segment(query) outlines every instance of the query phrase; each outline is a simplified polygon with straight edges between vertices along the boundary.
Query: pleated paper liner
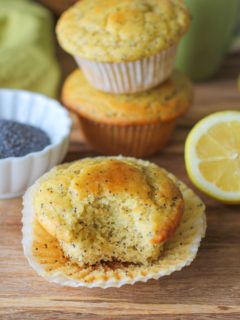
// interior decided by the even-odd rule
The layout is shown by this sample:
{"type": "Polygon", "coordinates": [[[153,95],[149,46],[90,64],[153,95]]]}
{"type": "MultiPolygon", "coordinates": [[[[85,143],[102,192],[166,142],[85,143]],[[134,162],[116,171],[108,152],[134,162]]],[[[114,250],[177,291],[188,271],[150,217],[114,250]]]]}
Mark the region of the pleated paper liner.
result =
{"type": "Polygon", "coordinates": [[[91,120],[85,117],[78,115],[82,130],[85,137],[89,144],[96,150],[102,153],[112,155],[121,155],[137,157],[145,157],[153,154],[165,147],[169,140],[176,125],[176,119],[168,122],[162,122],[154,124],[138,125],[128,125],[106,124],[91,120]]]}
{"type": "Polygon", "coordinates": [[[78,56],[74,57],[77,63],[84,73],[86,77],[93,87],[102,91],[117,94],[127,94],[145,91],[158,85],[166,80],[171,74],[174,66],[177,48],[177,44],[159,53],[141,60],[119,63],[105,63],[92,61],[84,59],[78,56]]]}
{"type": "Polygon", "coordinates": [[[63,285],[75,287],[87,287],[91,288],[96,287],[106,288],[111,287],[120,287],[126,284],[133,284],[138,281],[145,282],[150,279],[158,279],[163,276],[170,275],[172,272],[180,270],[191,263],[196,256],[201,240],[205,234],[206,226],[205,207],[201,200],[185,185],[180,181],[176,179],[173,175],[169,175],[181,189],[185,202],[185,210],[182,221],[174,236],[165,245],[159,260],[146,266],[141,265],[125,264],[113,262],[111,263],[104,263],[93,266],[81,266],[72,262],[64,256],[58,241],[47,233],[36,220],[32,204],[32,198],[38,187],[38,183],[32,186],[24,196],[23,223],[23,244],[24,252],[30,264],[37,273],[49,281],[63,285]]]}

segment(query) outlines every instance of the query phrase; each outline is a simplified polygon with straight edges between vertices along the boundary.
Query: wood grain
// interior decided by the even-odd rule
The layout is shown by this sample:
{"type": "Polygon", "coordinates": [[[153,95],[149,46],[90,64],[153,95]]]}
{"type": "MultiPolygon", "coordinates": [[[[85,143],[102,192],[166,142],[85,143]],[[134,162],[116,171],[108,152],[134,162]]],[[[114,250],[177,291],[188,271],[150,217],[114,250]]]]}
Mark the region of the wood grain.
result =
{"type": "MultiPolygon", "coordinates": [[[[146,283],[139,283],[133,286],[125,286],[119,289],[77,289],[62,287],[48,283],[36,274],[29,266],[23,255],[21,244],[21,198],[0,202],[0,319],[48,319],[120,319],[141,319],[188,320],[223,319],[236,320],[240,318],[240,206],[225,206],[203,195],[199,191],[195,190],[203,199],[207,205],[208,228],[206,237],[203,242],[196,260],[187,268],[168,277],[163,278],[158,281],[153,280],[146,283]]],[[[184,142],[188,132],[194,123],[204,116],[214,111],[228,109],[240,109],[240,96],[237,91],[236,82],[237,74],[240,70],[240,55],[235,55],[228,58],[217,79],[201,84],[196,85],[195,103],[190,112],[181,120],[172,140],[168,147],[162,152],[148,159],[171,171],[193,188],[187,177],[184,166],[183,154],[184,142]]],[[[87,156],[94,156],[95,152],[84,142],[76,121],[72,135],[71,145],[65,161],[75,160],[87,156]]],[[[71,58],[59,51],[59,55],[64,69],[63,77],[75,67],[71,58]]]]}

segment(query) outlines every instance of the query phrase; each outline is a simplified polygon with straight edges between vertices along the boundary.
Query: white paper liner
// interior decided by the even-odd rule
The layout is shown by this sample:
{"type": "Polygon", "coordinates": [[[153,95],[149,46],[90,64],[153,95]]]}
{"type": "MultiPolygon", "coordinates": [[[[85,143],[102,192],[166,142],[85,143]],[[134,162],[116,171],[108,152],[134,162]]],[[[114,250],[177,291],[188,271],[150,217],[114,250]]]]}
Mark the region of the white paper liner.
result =
{"type": "Polygon", "coordinates": [[[77,63],[84,73],[86,77],[93,87],[102,91],[117,94],[141,92],[156,86],[166,80],[172,73],[176,57],[177,45],[175,45],[155,55],[143,59],[130,62],[116,63],[104,63],[87,60],[77,56],[74,57],[77,63]]]}
{"type": "MultiPolygon", "coordinates": [[[[38,188],[38,182],[33,185],[25,194],[23,201],[23,238],[22,242],[25,256],[27,257],[29,263],[36,272],[47,280],[59,284],[74,287],[86,287],[90,288],[99,287],[103,288],[114,287],[120,287],[126,284],[133,284],[138,281],[145,282],[151,279],[158,279],[163,276],[170,275],[173,271],[178,271],[192,262],[196,255],[202,239],[205,235],[206,227],[205,207],[201,200],[184,184],[175,178],[172,174],[168,174],[171,179],[179,186],[185,201],[185,210],[182,221],[175,234],[165,245],[159,260],[147,266],[142,266],[130,265],[126,267],[122,267],[115,270],[111,269],[107,270],[103,267],[92,269],[88,267],[79,270],[75,267],[71,266],[70,273],[68,271],[69,267],[68,263],[63,264],[59,269],[55,269],[53,272],[47,271],[48,267],[49,251],[45,250],[41,256],[40,262],[33,253],[33,244],[35,237],[33,225],[35,215],[32,204],[32,198],[34,193],[38,188]]],[[[47,175],[40,179],[46,179],[47,175]]],[[[42,241],[48,241],[44,238],[42,241]]],[[[49,245],[52,245],[50,240],[49,245]]]]}
{"type": "Polygon", "coordinates": [[[17,121],[35,126],[40,128],[46,132],[50,138],[51,144],[42,150],[42,151],[31,153],[23,157],[13,157],[4,159],[0,159],[0,199],[12,198],[22,195],[26,190],[30,186],[43,174],[62,161],[67,151],[72,122],[66,110],[58,102],[43,95],[22,90],[0,89],[0,118],[4,119],[17,121]]]}

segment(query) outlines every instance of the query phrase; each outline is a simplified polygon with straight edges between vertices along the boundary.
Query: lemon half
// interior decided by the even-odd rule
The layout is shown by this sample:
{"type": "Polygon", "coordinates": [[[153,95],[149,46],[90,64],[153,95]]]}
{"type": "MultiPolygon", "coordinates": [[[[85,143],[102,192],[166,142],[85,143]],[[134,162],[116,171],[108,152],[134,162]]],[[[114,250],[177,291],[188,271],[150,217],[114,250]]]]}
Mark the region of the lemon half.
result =
{"type": "Polygon", "coordinates": [[[225,203],[240,204],[240,111],[225,111],[214,113],[204,118],[195,125],[188,135],[185,146],[185,163],[188,174],[193,183],[203,192],[212,197],[225,203]]]}

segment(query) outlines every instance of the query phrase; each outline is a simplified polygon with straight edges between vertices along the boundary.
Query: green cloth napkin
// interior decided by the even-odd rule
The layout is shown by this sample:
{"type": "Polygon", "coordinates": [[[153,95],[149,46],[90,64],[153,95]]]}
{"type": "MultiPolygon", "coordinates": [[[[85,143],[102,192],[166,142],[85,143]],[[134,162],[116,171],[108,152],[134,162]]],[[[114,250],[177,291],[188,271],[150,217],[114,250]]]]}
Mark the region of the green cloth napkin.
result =
{"type": "Polygon", "coordinates": [[[47,95],[53,97],[57,96],[60,79],[60,70],[54,54],[53,22],[50,12],[41,6],[28,0],[0,0],[0,87],[5,88],[15,88],[36,91],[47,95]]]}

